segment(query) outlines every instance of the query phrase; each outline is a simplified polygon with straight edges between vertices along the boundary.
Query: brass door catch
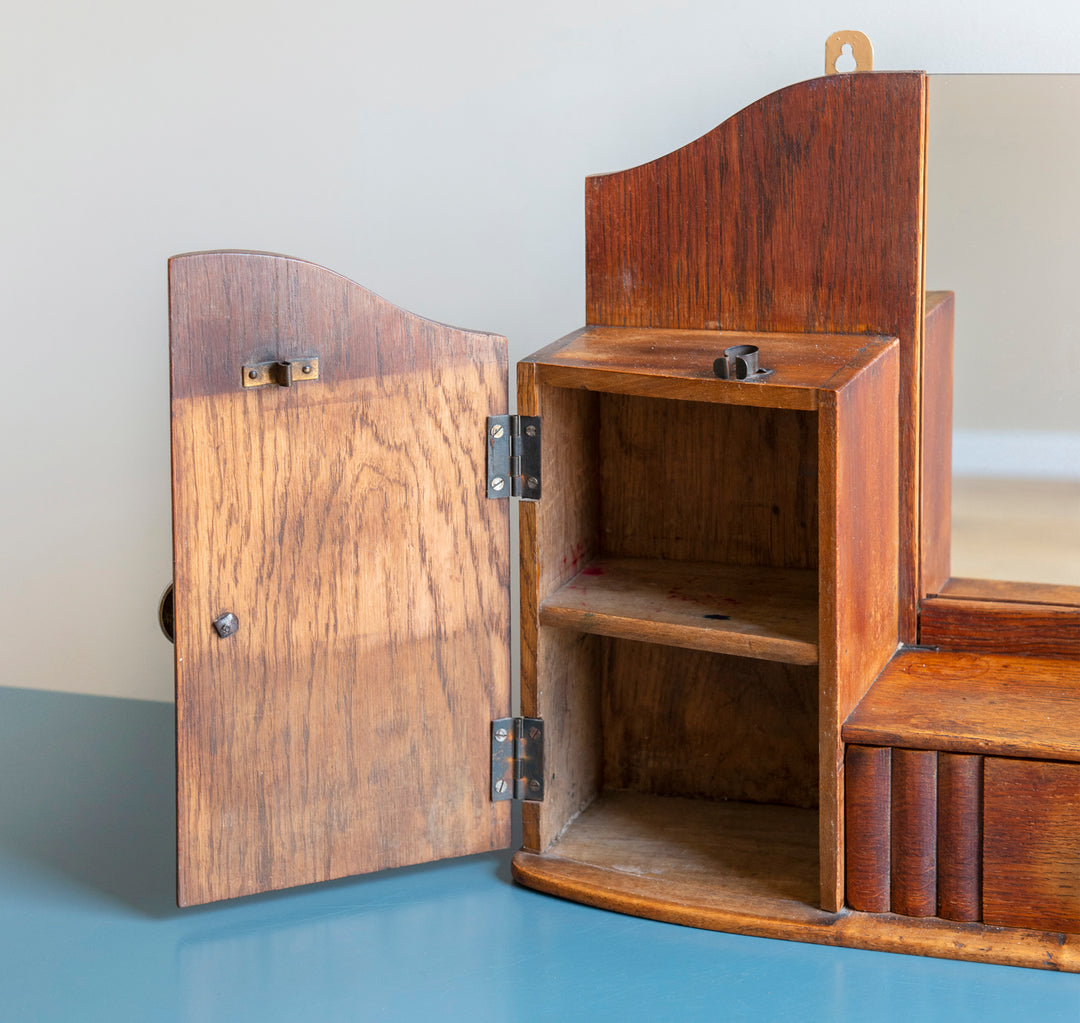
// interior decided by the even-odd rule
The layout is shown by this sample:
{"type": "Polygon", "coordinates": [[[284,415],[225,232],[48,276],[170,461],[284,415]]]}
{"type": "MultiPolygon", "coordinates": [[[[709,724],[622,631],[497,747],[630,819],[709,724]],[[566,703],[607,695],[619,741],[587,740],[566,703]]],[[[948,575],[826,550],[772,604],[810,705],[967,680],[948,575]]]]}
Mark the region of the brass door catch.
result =
{"type": "Polygon", "coordinates": [[[286,388],[298,382],[318,380],[319,376],[319,357],[312,357],[285,361],[275,361],[244,365],[242,369],[242,380],[244,388],[256,388],[275,384],[286,388]]]}

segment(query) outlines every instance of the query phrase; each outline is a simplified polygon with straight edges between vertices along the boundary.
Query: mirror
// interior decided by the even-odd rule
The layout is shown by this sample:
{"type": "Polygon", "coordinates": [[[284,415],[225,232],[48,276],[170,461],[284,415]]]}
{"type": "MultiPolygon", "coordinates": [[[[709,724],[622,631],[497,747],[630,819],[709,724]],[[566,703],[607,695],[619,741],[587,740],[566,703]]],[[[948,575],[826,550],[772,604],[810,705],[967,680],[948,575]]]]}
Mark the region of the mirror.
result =
{"type": "Polygon", "coordinates": [[[929,77],[926,246],[926,289],[952,291],[956,294],[953,429],[952,576],[1080,586],[1080,75],[960,75],[929,77]]]}

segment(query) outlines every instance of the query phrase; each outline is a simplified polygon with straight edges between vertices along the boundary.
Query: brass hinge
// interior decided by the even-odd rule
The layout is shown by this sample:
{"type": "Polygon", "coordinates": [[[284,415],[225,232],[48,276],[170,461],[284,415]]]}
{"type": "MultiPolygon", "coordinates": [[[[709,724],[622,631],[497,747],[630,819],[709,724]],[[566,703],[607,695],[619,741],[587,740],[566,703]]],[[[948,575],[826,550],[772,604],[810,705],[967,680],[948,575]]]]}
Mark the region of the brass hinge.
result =
{"type": "Polygon", "coordinates": [[[526,500],[538,500],[541,495],[541,417],[504,415],[487,417],[487,498],[519,497],[526,500]]]}
{"type": "Polygon", "coordinates": [[[491,755],[491,797],[494,802],[513,798],[541,802],[544,796],[544,728],[542,718],[500,718],[492,722],[491,755]]]}

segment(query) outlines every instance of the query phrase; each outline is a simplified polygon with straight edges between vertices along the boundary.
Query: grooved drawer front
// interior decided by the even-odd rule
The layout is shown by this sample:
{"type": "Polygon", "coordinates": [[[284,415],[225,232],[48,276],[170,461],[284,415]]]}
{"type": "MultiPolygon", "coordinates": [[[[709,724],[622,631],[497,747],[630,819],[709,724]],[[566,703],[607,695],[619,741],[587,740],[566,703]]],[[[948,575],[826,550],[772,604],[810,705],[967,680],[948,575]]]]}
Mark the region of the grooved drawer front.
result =
{"type": "Polygon", "coordinates": [[[987,924],[1080,932],[1080,765],[998,758],[985,759],[984,794],[983,889],[983,919],[987,924]]]}

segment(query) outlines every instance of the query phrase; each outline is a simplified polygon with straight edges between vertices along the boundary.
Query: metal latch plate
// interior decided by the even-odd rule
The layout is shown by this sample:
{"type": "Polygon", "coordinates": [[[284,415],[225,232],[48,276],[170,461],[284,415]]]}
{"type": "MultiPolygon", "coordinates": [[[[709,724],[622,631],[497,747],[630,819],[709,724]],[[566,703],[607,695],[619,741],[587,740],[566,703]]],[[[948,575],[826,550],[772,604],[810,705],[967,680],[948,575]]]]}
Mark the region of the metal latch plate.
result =
{"type": "Polygon", "coordinates": [[[531,801],[542,801],[544,794],[544,732],[542,719],[530,718],[504,718],[493,721],[491,745],[492,756],[491,797],[494,802],[515,798],[531,801]]]}
{"type": "Polygon", "coordinates": [[[244,388],[257,388],[275,384],[285,387],[301,382],[313,381],[319,379],[319,362],[318,357],[284,360],[243,365],[242,370],[242,380],[244,388]]]}

